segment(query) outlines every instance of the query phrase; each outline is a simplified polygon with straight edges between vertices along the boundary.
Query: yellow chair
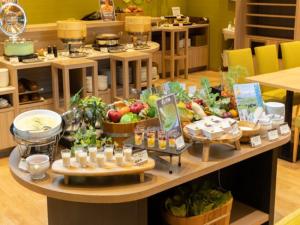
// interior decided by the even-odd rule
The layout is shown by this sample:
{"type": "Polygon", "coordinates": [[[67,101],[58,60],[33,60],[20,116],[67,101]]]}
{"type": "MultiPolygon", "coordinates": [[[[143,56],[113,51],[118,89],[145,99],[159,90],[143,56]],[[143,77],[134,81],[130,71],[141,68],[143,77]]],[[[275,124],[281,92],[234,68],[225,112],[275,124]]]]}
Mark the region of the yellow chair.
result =
{"type": "MultiPolygon", "coordinates": [[[[231,50],[227,51],[228,63],[228,67],[233,67],[240,66],[246,69],[248,74],[248,76],[252,76],[255,74],[254,70],[254,66],[253,62],[252,53],[250,48],[247,48],[243,49],[231,50]]],[[[242,83],[246,82],[245,79],[240,79],[239,82],[242,83]]]]}
{"type": "Polygon", "coordinates": [[[289,215],[278,222],[277,221],[276,225],[300,225],[300,209],[297,210],[289,215]]]}
{"type": "MultiPolygon", "coordinates": [[[[255,49],[255,53],[257,65],[257,68],[258,74],[263,74],[275,72],[279,71],[279,64],[277,50],[276,45],[265,45],[267,46],[256,47],[255,49]]],[[[286,91],[283,89],[278,89],[270,87],[264,86],[262,86],[262,91],[264,100],[267,101],[276,101],[285,102],[286,91]]]]}
{"type": "Polygon", "coordinates": [[[284,68],[287,69],[298,67],[300,67],[300,41],[292,41],[294,42],[281,43],[281,47],[283,64],[284,68]]]}

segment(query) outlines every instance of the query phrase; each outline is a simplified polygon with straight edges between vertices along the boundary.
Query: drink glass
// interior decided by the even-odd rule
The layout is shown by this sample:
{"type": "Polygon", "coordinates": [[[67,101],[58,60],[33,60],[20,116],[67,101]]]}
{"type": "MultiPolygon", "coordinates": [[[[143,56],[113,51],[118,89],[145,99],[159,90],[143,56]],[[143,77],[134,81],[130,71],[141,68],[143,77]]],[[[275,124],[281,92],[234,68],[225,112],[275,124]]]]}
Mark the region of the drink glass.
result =
{"type": "Polygon", "coordinates": [[[103,167],[105,164],[105,156],[103,151],[99,151],[98,153],[97,151],[96,159],[98,167],[103,167]]]}
{"type": "Polygon", "coordinates": [[[89,157],[91,162],[95,163],[96,162],[97,148],[96,146],[90,146],[89,148],[88,146],[89,157]]]}
{"type": "Polygon", "coordinates": [[[63,163],[63,166],[67,168],[69,168],[71,163],[71,151],[68,149],[63,149],[65,150],[61,150],[61,155],[63,163]]]}
{"type": "Polygon", "coordinates": [[[153,127],[149,128],[147,130],[147,145],[149,148],[153,148],[155,147],[156,135],[156,129],[153,127]]]}
{"type": "Polygon", "coordinates": [[[143,126],[137,126],[135,129],[134,137],[135,143],[135,145],[139,146],[143,144],[144,139],[144,135],[145,129],[143,126]]]}
{"type": "Polygon", "coordinates": [[[132,159],[132,152],[133,146],[130,144],[125,144],[123,147],[123,152],[125,160],[125,161],[130,162],[132,159]]]}
{"type": "Polygon", "coordinates": [[[105,156],[107,161],[112,161],[113,159],[113,157],[114,145],[110,144],[106,144],[108,145],[105,145],[105,149],[104,153],[105,151],[105,156]]]}
{"type": "Polygon", "coordinates": [[[164,150],[167,148],[167,141],[166,132],[162,130],[161,129],[158,133],[158,141],[159,149],[164,150]]]}
{"type": "Polygon", "coordinates": [[[80,163],[80,159],[79,156],[82,151],[84,151],[84,148],[81,146],[76,146],[75,149],[75,154],[76,162],[79,163],[80,163]]]}
{"type": "Polygon", "coordinates": [[[79,159],[80,165],[83,169],[84,168],[87,166],[87,155],[88,157],[87,151],[81,151],[79,154],[79,159]]]}
{"type": "Polygon", "coordinates": [[[120,166],[122,166],[123,162],[123,150],[120,148],[114,150],[116,151],[114,152],[117,165],[120,166]]]}
{"type": "Polygon", "coordinates": [[[168,137],[169,147],[172,148],[176,148],[176,141],[178,134],[178,133],[174,131],[170,133],[168,137]]]}

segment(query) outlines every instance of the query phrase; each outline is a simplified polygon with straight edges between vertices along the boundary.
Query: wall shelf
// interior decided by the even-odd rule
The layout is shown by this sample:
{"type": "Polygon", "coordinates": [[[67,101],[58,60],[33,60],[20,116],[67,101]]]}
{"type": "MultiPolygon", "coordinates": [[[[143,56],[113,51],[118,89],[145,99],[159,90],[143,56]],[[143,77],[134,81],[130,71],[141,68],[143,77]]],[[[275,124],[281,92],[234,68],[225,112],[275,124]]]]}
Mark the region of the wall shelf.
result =
{"type": "Polygon", "coordinates": [[[296,4],[279,3],[275,3],[259,2],[248,2],[247,5],[250,6],[266,6],[281,7],[296,7],[296,4]]]}
{"type": "Polygon", "coordinates": [[[269,29],[282,30],[290,30],[294,31],[296,29],[292,27],[273,26],[266,25],[252,24],[246,24],[246,27],[259,28],[269,29]]]}
{"type": "Polygon", "coordinates": [[[271,14],[267,14],[251,13],[247,13],[246,15],[250,17],[260,17],[275,18],[290,19],[295,19],[296,17],[292,15],[281,15],[271,14]]]}
{"type": "Polygon", "coordinates": [[[9,87],[0,88],[0,95],[5,95],[14,93],[15,89],[15,87],[11,86],[7,86],[9,87]]]}

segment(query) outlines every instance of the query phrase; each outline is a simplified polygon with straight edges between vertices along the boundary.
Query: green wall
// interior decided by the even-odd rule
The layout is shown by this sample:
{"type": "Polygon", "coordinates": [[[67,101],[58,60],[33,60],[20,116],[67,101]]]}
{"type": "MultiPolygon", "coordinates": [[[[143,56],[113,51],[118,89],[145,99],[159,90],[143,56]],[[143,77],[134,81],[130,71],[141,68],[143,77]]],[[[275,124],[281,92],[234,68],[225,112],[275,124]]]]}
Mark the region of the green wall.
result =
{"type": "MultiPolygon", "coordinates": [[[[31,24],[42,23],[55,22],[55,21],[69,18],[73,18],[80,19],[85,15],[97,10],[99,7],[98,0],[19,0],[19,4],[24,8],[28,18],[28,23],[31,24]]],[[[152,0],[151,3],[146,3],[146,2],[141,5],[144,9],[146,15],[157,16],[169,14],[171,13],[171,6],[180,6],[184,14],[186,11],[186,0],[152,0]]],[[[118,6],[124,7],[125,5],[122,0],[115,0],[115,5],[118,6]]]]}
{"type": "Polygon", "coordinates": [[[233,22],[235,13],[235,3],[228,0],[187,0],[187,14],[191,16],[204,16],[209,18],[210,22],[210,68],[214,70],[218,70],[221,66],[221,52],[223,41],[222,28],[227,27],[229,21],[233,22]]]}

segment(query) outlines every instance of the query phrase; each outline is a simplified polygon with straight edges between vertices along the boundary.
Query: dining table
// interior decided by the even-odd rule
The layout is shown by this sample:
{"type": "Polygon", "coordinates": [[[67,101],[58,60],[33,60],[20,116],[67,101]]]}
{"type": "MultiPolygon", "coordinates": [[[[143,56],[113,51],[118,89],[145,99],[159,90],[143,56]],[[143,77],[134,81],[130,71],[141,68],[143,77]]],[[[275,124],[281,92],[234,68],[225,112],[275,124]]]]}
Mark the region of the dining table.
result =
{"type": "MultiPolygon", "coordinates": [[[[247,81],[252,82],[257,82],[261,85],[276,88],[282,89],[286,90],[285,107],[285,121],[289,124],[290,128],[292,124],[293,110],[293,101],[295,93],[300,93],[300,67],[288,69],[270,73],[247,77],[247,81]]],[[[283,146],[280,152],[279,157],[292,162],[293,160],[293,146],[290,140],[290,142],[283,146]]]]}

